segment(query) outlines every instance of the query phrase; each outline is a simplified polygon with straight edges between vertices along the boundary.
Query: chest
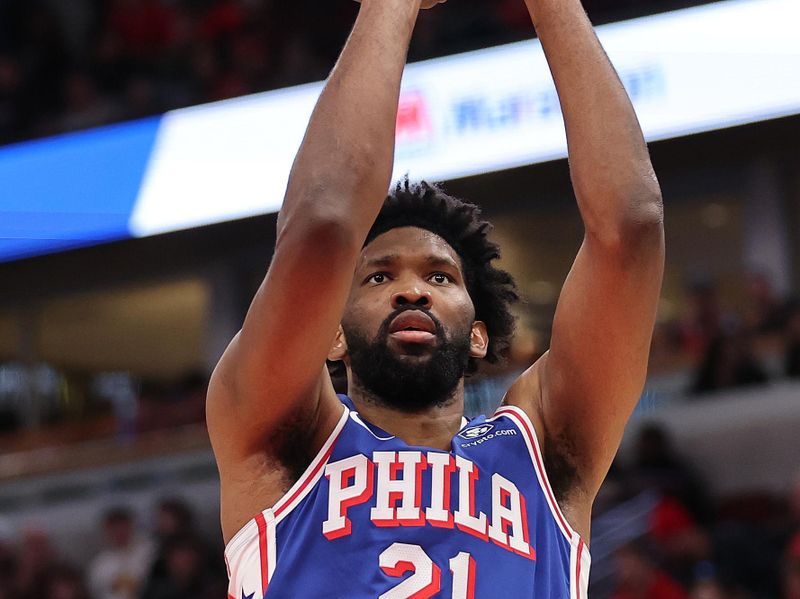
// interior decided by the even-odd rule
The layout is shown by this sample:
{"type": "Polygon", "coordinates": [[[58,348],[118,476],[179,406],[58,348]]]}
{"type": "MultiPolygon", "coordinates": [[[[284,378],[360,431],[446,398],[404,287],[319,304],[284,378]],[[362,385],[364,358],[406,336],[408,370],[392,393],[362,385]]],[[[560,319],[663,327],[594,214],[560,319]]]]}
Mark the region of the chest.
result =
{"type": "Polygon", "coordinates": [[[465,429],[455,438],[450,452],[408,446],[397,440],[361,437],[357,431],[338,447],[326,464],[318,487],[313,494],[305,523],[315,522],[319,529],[316,533],[330,542],[350,536],[367,538],[389,529],[417,529],[417,534],[435,534],[436,530],[451,529],[529,559],[535,559],[536,554],[530,535],[531,510],[541,511],[542,499],[540,489],[528,463],[523,439],[515,429],[485,424],[465,429]]]}

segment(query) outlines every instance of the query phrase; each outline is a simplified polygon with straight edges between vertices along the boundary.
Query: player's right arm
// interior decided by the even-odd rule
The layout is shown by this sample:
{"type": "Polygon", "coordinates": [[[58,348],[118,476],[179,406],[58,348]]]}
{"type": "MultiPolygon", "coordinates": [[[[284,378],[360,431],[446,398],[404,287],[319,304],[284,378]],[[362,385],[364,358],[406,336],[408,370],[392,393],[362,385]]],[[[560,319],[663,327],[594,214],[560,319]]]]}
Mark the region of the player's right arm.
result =
{"type": "Polygon", "coordinates": [[[222,525],[226,540],[257,512],[273,504],[285,489],[285,474],[280,472],[288,441],[301,445],[312,456],[332,430],[342,410],[325,369],[325,360],[337,329],[352,282],[355,265],[368,232],[386,196],[392,172],[396,119],[401,77],[413,28],[422,0],[363,0],[353,31],[318,100],[291,171],[284,202],[278,218],[276,247],[269,270],[252,302],[243,325],[222,356],[211,377],[207,405],[208,426],[222,481],[222,525]],[[287,424],[302,435],[286,431],[287,424]]]}

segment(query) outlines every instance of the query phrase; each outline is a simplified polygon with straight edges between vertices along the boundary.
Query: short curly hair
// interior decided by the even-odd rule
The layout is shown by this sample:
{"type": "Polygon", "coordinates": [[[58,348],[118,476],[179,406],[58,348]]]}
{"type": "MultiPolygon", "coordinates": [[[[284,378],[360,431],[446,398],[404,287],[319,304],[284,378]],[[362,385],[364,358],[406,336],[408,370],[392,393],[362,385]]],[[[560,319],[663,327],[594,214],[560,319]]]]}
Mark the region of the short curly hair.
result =
{"type": "MultiPolygon", "coordinates": [[[[492,228],[490,223],[482,219],[479,207],[446,194],[438,185],[425,182],[411,183],[407,177],[399,181],[386,199],[365,241],[364,247],[380,235],[392,229],[407,226],[419,227],[435,233],[447,242],[461,258],[467,289],[475,308],[475,318],[486,323],[489,340],[488,350],[485,359],[488,363],[497,363],[507,349],[514,330],[515,320],[510,307],[519,299],[513,277],[507,272],[494,266],[492,262],[500,257],[499,246],[487,238],[492,228]]],[[[478,361],[470,358],[467,374],[472,374],[478,369],[478,361]]]]}

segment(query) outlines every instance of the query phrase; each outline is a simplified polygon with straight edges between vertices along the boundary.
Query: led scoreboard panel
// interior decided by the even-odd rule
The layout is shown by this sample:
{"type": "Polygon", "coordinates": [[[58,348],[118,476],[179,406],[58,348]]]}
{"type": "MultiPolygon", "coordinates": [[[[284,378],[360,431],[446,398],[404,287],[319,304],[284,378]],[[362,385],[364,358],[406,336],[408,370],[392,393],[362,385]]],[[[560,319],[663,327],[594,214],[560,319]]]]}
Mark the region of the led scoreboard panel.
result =
{"type": "MultiPolygon", "coordinates": [[[[274,212],[280,208],[290,168],[314,104],[323,86],[320,82],[169,112],[161,117],[0,148],[0,261],[130,237],[140,237],[274,212]]],[[[598,27],[598,33],[632,99],[649,142],[800,113],[800,37],[795,28],[800,19],[800,3],[796,0],[732,0],[598,27]]],[[[556,95],[539,41],[532,40],[408,65],[404,76],[398,118],[395,178],[407,173],[414,179],[446,180],[566,157],[566,140],[556,95]]]]}

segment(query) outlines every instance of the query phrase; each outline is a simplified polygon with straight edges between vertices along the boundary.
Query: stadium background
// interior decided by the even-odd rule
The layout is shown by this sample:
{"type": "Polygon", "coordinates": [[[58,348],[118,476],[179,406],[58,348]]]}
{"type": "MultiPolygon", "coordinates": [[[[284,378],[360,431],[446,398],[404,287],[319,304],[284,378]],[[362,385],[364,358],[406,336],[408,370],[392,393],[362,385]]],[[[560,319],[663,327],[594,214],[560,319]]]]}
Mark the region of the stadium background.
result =
{"type": "MultiPolygon", "coordinates": [[[[216,474],[203,423],[205,381],[228,340],[233,336],[267,267],[274,238],[274,197],[237,207],[237,194],[262,193],[286,180],[280,166],[259,163],[230,175],[221,164],[175,174],[173,161],[194,140],[259,155],[259,137],[210,137],[192,118],[205,114],[230,126],[253,105],[266,114],[284,96],[256,96],[183,113],[174,109],[322,80],[335,59],[355,14],[355,4],[237,0],[3,1],[0,8],[0,167],[0,598],[103,599],[223,596],[225,589],[219,530],[216,474]],[[202,185],[180,194],[185,179],[218,180],[224,193],[203,195],[202,185]],[[148,207],[145,217],[130,219],[134,205],[148,207]],[[200,138],[174,136],[197,126],[200,138]]],[[[726,0],[708,4],[654,0],[587,0],[584,4],[597,25],[644,17],[607,35],[636,35],[670,11],[682,18],[673,33],[690,23],[715,22],[708,38],[733,39],[737,50],[719,52],[726,88],[720,97],[704,91],[702,66],[681,92],[692,101],[683,113],[664,101],[664,124],[650,135],[653,161],[665,194],[667,268],[647,387],[597,505],[593,534],[592,597],[800,598],[800,309],[795,299],[800,281],[800,94],[779,106],[759,106],[758,90],[796,90],[800,75],[788,76],[777,64],[799,64],[800,42],[760,48],[759,41],[795,28],[800,7],[774,0],[726,0]],[[711,10],[750,6],[759,17],[745,36],[711,10]],[[702,111],[708,120],[688,124],[702,111]]],[[[425,68],[414,70],[414,88],[405,91],[398,132],[411,177],[434,164],[428,153],[439,143],[435,175],[451,193],[477,202],[494,223],[506,266],[517,278],[525,300],[519,311],[519,333],[506,366],[482,373],[469,387],[468,411],[488,410],[515,372],[543,352],[558,291],[580,242],[581,228],[560,146],[530,135],[540,154],[480,156],[466,173],[450,159],[458,148],[436,137],[440,104],[425,83],[425,68]]],[[[413,62],[529,39],[533,35],[522,1],[455,0],[422,16],[409,54],[413,62]]],[[[511,147],[531,114],[551,118],[547,96],[521,100],[501,86],[460,104],[454,122],[501,148],[511,147]]],[[[659,108],[665,82],[651,76],[659,58],[619,67],[642,115],[659,108]]],[[[483,60],[484,53],[433,64],[441,98],[464,82],[445,75],[483,60]]],[[[690,64],[708,60],[688,28],[665,41],[690,64]]],[[[297,146],[278,135],[262,141],[286,159],[297,146]]],[[[297,92],[313,98],[314,84],[297,92]]]]}

